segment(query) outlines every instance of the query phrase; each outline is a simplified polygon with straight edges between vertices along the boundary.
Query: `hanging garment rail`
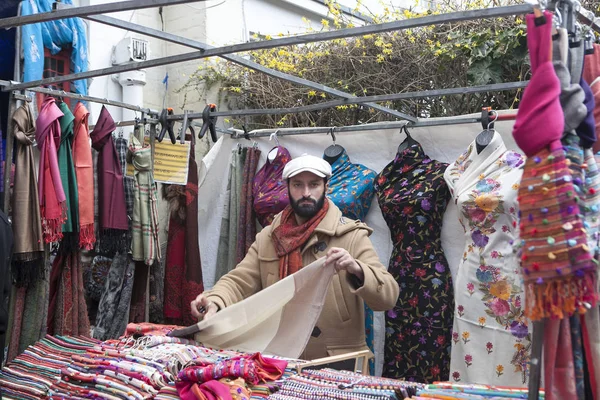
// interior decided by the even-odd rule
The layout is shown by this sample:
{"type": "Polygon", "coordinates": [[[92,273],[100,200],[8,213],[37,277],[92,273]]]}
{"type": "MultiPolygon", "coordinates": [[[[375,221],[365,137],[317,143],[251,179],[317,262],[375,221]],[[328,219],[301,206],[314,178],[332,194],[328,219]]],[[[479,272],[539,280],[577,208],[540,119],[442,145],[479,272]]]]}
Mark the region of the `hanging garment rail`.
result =
{"type": "Polygon", "coordinates": [[[19,93],[13,92],[12,96],[13,96],[14,99],[28,102],[32,102],[32,98],[30,97],[19,93]]]}
{"type": "MultiPolygon", "coordinates": [[[[233,139],[251,139],[259,137],[268,137],[274,133],[280,136],[311,134],[326,134],[334,130],[335,133],[364,131],[369,130],[378,130],[399,129],[406,125],[410,127],[426,127],[476,123],[481,123],[481,116],[473,114],[472,116],[459,116],[421,119],[414,123],[403,121],[399,121],[381,122],[357,125],[337,127],[294,128],[268,129],[264,129],[254,130],[246,133],[238,129],[218,130],[223,133],[231,135],[233,139]]],[[[516,112],[511,110],[502,111],[493,122],[516,120],[516,112]]]]}
{"type": "MultiPolygon", "coordinates": [[[[203,2],[208,0],[130,0],[125,1],[79,7],[68,9],[52,10],[54,11],[24,16],[17,16],[0,19],[0,28],[6,29],[19,26],[36,23],[67,18],[107,13],[126,11],[167,6],[197,2],[203,2]]],[[[55,2],[52,6],[56,6],[55,2]]]]}
{"type": "MultiPolygon", "coordinates": [[[[86,101],[118,107],[145,113],[151,115],[157,115],[160,113],[155,110],[117,101],[110,100],[105,98],[100,98],[73,93],[62,90],[56,90],[45,88],[29,88],[26,90],[33,92],[41,93],[53,96],[70,98],[78,100],[86,101]]],[[[4,81],[0,80],[0,86],[10,85],[10,81],[4,81]]]]}
{"type": "MultiPolygon", "coordinates": [[[[257,109],[235,110],[211,112],[211,116],[221,117],[228,116],[269,115],[288,114],[313,111],[345,105],[358,104],[365,102],[377,102],[397,100],[406,100],[423,98],[489,92],[493,92],[520,89],[526,87],[529,81],[524,81],[485,85],[481,85],[470,87],[464,87],[421,91],[382,95],[367,96],[356,98],[330,101],[311,105],[297,107],[270,109],[257,109]]],[[[173,120],[178,121],[183,120],[183,114],[169,116],[167,120],[173,120]]],[[[202,113],[190,113],[187,118],[196,119],[202,119],[202,113]]],[[[423,120],[416,120],[411,123],[416,123],[423,120]]]]}
{"type": "MultiPolygon", "coordinates": [[[[201,50],[207,50],[214,49],[214,47],[198,41],[189,39],[183,37],[115,18],[102,15],[96,16],[89,16],[85,18],[95,22],[99,22],[111,26],[123,29],[178,44],[201,50]]],[[[354,98],[357,96],[305,79],[301,78],[263,66],[255,62],[236,55],[222,55],[221,57],[227,60],[273,77],[287,81],[339,97],[346,98],[354,98]]],[[[376,104],[366,103],[365,105],[382,112],[400,118],[415,121],[415,118],[404,113],[376,104]]],[[[70,6],[60,2],[60,7],[68,7],[70,6]]]]}
{"type": "Polygon", "coordinates": [[[468,20],[503,17],[524,14],[532,11],[532,6],[528,4],[515,5],[484,9],[461,11],[443,14],[431,15],[386,23],[338,30],[255,42],[251,42],[221,47],[139,62],[128,65],[117,66],[84,72],[71,74],[22,83],[13,84],[3,88],[4,91],[41,86],[63,82],[90,78],[146,68],[150,68],[170,64],[177,63],[233,53],[316,42],[377,33],[387,32],[468,20]]]}

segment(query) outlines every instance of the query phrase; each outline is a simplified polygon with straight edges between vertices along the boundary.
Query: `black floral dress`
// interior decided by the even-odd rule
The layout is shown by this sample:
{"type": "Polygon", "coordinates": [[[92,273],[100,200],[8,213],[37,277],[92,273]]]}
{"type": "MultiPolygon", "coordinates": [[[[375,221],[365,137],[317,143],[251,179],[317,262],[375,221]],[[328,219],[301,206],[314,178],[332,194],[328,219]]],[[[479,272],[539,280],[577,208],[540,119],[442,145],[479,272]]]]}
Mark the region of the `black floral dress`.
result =
{"type": "Polygon", "coordinates": [[[451,274],[441,244],[441,229],[443,217],[450,194],[443,176],[447,164],[429,159],[419,144],[413,141],[405,150],[399,152],[394,160],[383,169],[376,179],[375,190],[383,216],[391,232],[391,237],[394,247],[389,264],[389,271],[396,279],[400,287],[400,295],[395,308],[385,313],[386,331],[383,376],[427,383],[449,379],[451,333],[453,320],[454,300],[451,274]]]}

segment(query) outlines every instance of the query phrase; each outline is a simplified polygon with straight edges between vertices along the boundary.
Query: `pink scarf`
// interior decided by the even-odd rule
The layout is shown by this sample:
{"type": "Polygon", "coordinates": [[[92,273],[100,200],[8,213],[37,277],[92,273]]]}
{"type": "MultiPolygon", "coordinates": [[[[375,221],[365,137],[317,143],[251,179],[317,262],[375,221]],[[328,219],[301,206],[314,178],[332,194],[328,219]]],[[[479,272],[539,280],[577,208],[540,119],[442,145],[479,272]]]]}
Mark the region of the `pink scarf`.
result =
{"type": "Polygon", "coordinates": [[[81,248],[92,250],[96,240],[94,230],[94,187],[93,164],[88,123],[89,112],[83,104],[79,102],[76,106],[74,114],[75,118],[74,125],[73,154],[78,190],[78,196],[80,232],[79,244],[81,248]]]}
{"type": "Polygon", "coordinates": [[[59,119],[63,114],[55,103],[55,99],[49,96],[44,99],[40,113],[37,120],[36,139],[40,151],[39,174],[38,183],[40,206],[42,220],[43,236],[46,243],[56,242],[62,238],[62,225],[66,218],[66,197],[62,185],[58,163],[57,152],[61,134],[59,119]]]}

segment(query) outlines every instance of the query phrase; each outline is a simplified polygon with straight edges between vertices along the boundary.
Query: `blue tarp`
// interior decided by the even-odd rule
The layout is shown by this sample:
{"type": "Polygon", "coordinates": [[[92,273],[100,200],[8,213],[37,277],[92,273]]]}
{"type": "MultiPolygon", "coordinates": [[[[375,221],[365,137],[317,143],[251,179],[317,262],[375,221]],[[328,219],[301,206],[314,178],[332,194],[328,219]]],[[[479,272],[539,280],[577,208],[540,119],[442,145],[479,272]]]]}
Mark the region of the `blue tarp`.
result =
{"type": "MultiPolygon", "coordinates": [[[[88,70],[88,49],[85,25],[80,18],[68,18],[70,19],[58,20],[26,25],[22,26],[22,40],[24,59],[24,82],[42,79],[44,63],[44,48],[48,48],[52,54],[56,54],[62,50],[63,46],[72,46],[71,67],[74,73],[84,72],[88,70]]],[[[23,0],[21,14],[28,15],[52,11],[53,0],[23,0]]],[[[74,92],[87,95],[87,80],[79,80],[73,82],[74,92]]],[[[61,0],[66,4],[72,4],[72,0],[61,0]]]]}

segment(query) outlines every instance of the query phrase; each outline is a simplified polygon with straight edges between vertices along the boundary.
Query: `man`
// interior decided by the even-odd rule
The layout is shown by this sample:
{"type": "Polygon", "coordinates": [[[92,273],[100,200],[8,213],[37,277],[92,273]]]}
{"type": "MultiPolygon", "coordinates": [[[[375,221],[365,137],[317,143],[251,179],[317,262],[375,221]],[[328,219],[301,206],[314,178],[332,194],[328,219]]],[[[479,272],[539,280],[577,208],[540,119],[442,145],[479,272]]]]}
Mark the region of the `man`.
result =
{"type": "Polygon", "coordinates": [[[313,359],[366,349],[363,299],[374,311],[385,311],[395,306],[399,292],[398,284],[381,263],[368,237],[372,231],[364,223],[345,219],[338,208],[325,196],[327,189],[327,180],[331,175],[331,166],[324,160],[314,156],[304,155],[289,162],[284,168],[283,179],[287,182],[290,205],[276,216],[272,224],[261,231],[245,257],[233,270],[221,278],[211,290],[199,295],[191,302],[192,314],[196,317],[209,318],[219,310],[238,302],[273,284],[288,275],[322,257],[326,257],[325,268],[334,268],[337,272],[328,288],[323,309],[302,358],[313,359]]]}

